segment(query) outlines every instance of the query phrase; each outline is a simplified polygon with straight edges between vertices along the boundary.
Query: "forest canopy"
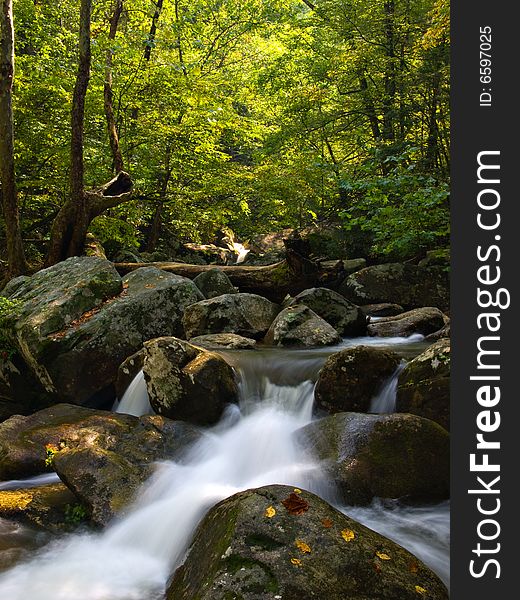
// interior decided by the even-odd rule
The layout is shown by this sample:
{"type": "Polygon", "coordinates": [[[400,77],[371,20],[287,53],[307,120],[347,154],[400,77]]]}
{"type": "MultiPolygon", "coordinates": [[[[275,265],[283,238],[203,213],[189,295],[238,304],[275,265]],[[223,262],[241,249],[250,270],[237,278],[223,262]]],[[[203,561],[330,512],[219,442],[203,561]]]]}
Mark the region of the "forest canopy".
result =
{"type": "MultiPolygon", "coordinates": [[[[449,5],[444,0],[213,0],[82,0],[81,5],[90,4],[90,76],[85,98],[83,149],[85,190],[97,189],[121,170],[131,174],[134,192],[124,202],[104,207],[87,225],[112,256],[122,249],[152,252],[168,250],[184,242],[210,242],[221,228],[229,226],[242,241],[258,234],[326,222],[340,225],[349,235],[351,252],[382,259],[406,259],[447,244],[449,229],[449,5]]],[[[16,179],[22,238],[31,265],[44,262],[54,221],[71,192],[71,108],[77,83],[80,1],[71,0],[14,0],[15,62],[13,101],[16,179]]]]}

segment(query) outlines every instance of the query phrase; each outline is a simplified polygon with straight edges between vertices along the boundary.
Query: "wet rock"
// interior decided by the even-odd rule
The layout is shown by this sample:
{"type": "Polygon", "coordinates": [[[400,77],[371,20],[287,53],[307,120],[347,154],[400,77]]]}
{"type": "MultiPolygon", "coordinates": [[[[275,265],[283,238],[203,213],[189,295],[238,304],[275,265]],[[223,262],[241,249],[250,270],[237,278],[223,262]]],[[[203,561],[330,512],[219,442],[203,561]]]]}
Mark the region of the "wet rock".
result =
{"type": "Polygon", "coordinates": [[[423,500],[435,500],[449,497],[450,458],[449,453],[449,433],[434,421],[407,414],[373,415],[354,413],[338,413],[307,425],[296,432],[295,436],[305,448],[323,461],[323,468],[336,483],[345,502],[349,504],[367,504],[375,497],[388,498],[411,498],[423,500]]]}
{"type": "Polygon", "coordinates": [[[121,400],[129,386],[143,367],[145,355],[145,351],[143,347],[142,349],[128,357],[119,367],[115,384],[116,397],[121,400]]]}
{"type": "Polygon", "coordinates": [[[172,337],[153,339],[144,344],[145,354],[143,369],[150,403],[155,412],[164,416],[200,425],[207,425],[215,423],[219,420],[226,405],[237,401],[238,392],[233,370],[222,357],[217,354],[172,337]]]}
{"type": "Polygon", "coordinates": [[[194,337],[190,339],[190,343],[208,349],[238,349],[243,350],[256,348],[256,340],[230,333],[223,333],[221,334],[212,334],[194,337]]]}
{"type": "Polygon", "coordinates": [[[179,458],[187,447],[196,441],[201,435],[197,429],[185,423],[174,422],[157,415],[140,417],[94,410],[72,405],[59,404],[25,417],[15,415],[0,425],[0,479],[19,479],[54,470],[85,507],[94,524],[104,525],[116,514],[126,507],[141,484],[151,474],[154,460],[179,458]]]}
{"type": "Polygon", "coordinates": [[[415,265],[399,263],[390,263],[366,267],[347,277],[340,287],[339,292],[351,301],[359,305],[387,302],[400,304],[407,310],[419,307],[430,306],[435,306],[443,310],[449,310],[449,277],[447,272],[439,267],[426,268],[415,265]]]}
{"type": "Polygon", "coordinates": [[[371,400],[377,393],[383,383],[396,371],[401,359],[394,353],[368,346],[359,346],[351,348],[347,348],[330,356],[325,363],[319,375],[315,390],[315,406],[330,413],[348,411],[365,412],[369,410],[371,400]]]}
{"type": "Polygon", "coordinates": [[[427,335],[437,331],[444,326],[445,321],[447,318],[439,309],[432,307],[424,307],[405,312],[396,316],[384,318],[368,324],[368,332],[370,336],[393,337],[397,336],[406,337],[415,334],[427,335]]]}
{"type": "Polygon", "coordinates": [[[341,338],[336,330],[328,323],[305,305],[297,305],[286,308],[280,312],[272,324],[263,341],[268,345],[281,346],[318,346],[333,345],[340,342],[341,338]]]}
{"type": "Polygon", "coordinates": [[[400,375],[398,382],[396,408],[398,412],[410,413],[431,419],[449,430],[450,426],[450,340],[445,338],[439,340],[428,348],[421,354],[408,363],[400,375]]]}
{"type": "Polygon", "coordinates": [[[150,267],[137,269],[122,280],[110,262],[95,257],[76,257],[37,273],[20,287],[11,298],[21,300],[21,315],[16,326],[16,343],[24,359],[54,402],[64,400],[81,405],[105,406],[114,399],[114,385],[120,363],[141,348],[143,341],[162,335],[176,335],[182,337],[184,333],[181,320],[185,307],[201,299],[202,295],[196,286],[188,279],[150,267]]]}
{"type": "Polygon", "coordinates": [[[301,304],[306,306],[336,329],[340,336],[351,336],[362,335],[366,333],[366,317],[358,306],[348,301],[339,294],[327,288],[311,288],[302,292],[295,297],[292,303],[296,305],[301,304]]]}
{"type": "Polygon", "coordinates": [[[201,273],[192,280],[207,300],[221,295],[238,293],[238,289],[234,287],[226,274],[221,270],[216,268],[201,273]]]}
{"type": "Polygon", "coordinates": [[[448,599],[447,590],[437,576],[418,559],[400,546],[344,515],[313,494],[285,486],[273,485],[239,493],[221,502],[211,509],[197,529],[184,564],[176,570],[166,595],[167,600],[220,600],[224,599],[267,600],[278,598],[289,600],[416,600],[422,593],[434,600],[448,599]]]}
{"type": "Polygon", "coordinates": [[[217,333],[232,333],[259,340],[267,331],[279,311],[279,306],[262,297],[254,294],[244,293],[222,295],[208,300],[204,300],[191,305],[184,312],[183,323],[188,339],[198,336],[217,333]]]}
{"type": "Polygon", "coordinates": [[[395,316],[400,314],[404,312],[403,307],[398,304],[386,303],[380,303],[376,304],[372,304],[364,305],[360,307],[363,312],[368,316],[373,317],[384,317],[395,316]]]}

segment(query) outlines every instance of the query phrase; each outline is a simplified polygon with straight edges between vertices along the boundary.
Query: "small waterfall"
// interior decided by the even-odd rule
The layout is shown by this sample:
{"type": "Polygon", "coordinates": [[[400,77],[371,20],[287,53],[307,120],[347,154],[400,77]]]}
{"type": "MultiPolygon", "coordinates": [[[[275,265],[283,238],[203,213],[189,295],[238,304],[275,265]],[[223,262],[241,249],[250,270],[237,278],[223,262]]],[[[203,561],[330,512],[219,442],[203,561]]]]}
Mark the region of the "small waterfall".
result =
{"type": "Polygon", "coordinates": [[[150,405],[143,371],[141,370],[131,382],[119,403],[112,408],[115,412],[128,414],[136,416],[141,416],[154,413],[150,405]]]}
{"type": "Polygon", "coordinates": [[[383,414],[391,413],[395,412],[398,381],[399,376],[406,364],[406,362],[402,361],[395,371],[386,382],[384,382],[378,393],[371,401],[369,412],[383,414]]]}
{"type": "Polygon", "coordinates": [[[237,254],[237,259],[235,264],[240,264],[244,262],[250,250],[245,248],[241,243],[234,242],[232,243],[233,249],[237,254]]]}

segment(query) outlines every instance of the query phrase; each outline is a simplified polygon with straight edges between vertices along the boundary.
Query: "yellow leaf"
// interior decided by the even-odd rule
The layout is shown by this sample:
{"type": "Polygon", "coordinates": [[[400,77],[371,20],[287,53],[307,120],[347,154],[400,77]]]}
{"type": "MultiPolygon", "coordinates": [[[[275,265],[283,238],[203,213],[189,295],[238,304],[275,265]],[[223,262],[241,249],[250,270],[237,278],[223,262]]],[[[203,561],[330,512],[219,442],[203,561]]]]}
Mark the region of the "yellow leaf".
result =
{"type": "Polygon", "coordinates": [[[302,564],[301,560],[296,558],[292,558],[290,559],[292,564],[297,566],[301,566],[302,564]]]}
{"type": "Polygon", "coordinates": [[[276,510],[271,506],[269,506],[265,511],[265,517],[270,518],[274,517],[276,513],[276,510]]]}
{"type": "Polygon", "coordinates": [[[416,592],[422,595],[426,594],[427,590],[422,587],[418,585],[416,585],[415,588],[416,592]]]}
{"type": "Polygon", "coordinates": [[[382,560],[391,560],[391,558],[388,554],[381,552],[376,552],[376,556],[380,558],[382,560]]]}
{"type": "Polygon", "coordinates": [[[341,531],[341,535],[346,542],[349,542],[355,538],[355,533],[351,530],[349,529],[345,529],[341,531]]]}
{"type": "Polygon", "coordinates": [[[294,490],[293,491],[298,494],[301,494],[302,492],[302,490],[298,488],[294,488],[294,490]]]}
{"type": "Polygon", "coordinates": [[[303,553],[310,553],[311,549],[309,545],[304,542],[304,541],[297,539],[295,542],[296,547],[303,553]]]}

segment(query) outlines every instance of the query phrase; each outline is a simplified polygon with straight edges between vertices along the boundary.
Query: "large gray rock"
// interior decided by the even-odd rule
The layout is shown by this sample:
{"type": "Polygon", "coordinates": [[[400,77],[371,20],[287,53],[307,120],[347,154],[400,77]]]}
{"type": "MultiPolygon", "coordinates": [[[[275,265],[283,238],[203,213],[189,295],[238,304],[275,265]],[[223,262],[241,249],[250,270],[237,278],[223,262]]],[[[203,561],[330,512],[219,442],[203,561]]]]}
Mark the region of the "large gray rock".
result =
{"type": "Polygon", "coordinates": [[[208,299],[222,295],[238,293],[238,289],[234,287],[226,274],[222,270],[215,268],[201,273],[192,280],[202,293],[205,298],[208,299]]]}
{"type": "Polygon", "coordinates": [[[306,306],[336,329],[340,336],[354,336],[366,334],[366,323],[367,319],[360,308],[347,300],[338,293],[326,288],[310,288],[297,295],[292,302],[293,305],[301,304],[306,306]]]}
{"type": "Polygon", "coordinates": [[[406,310],[425,306],[435,306],[443,310],[449,310],[449,276],[445,270],[437,267],[428,268],[400,263],[390,263],[366,267],[348,276],[338,289],[340,293],[353,302],[360,305],[387,302],[402,305],[406,310]]]}
{"type": "Polygon", "coordinates": [[[323,468],[337,485],[344,501],[349,504],[367,504],[375,497],[388,498],[410,497],[418,499],[435,500],[449,497],[450,461],[448,432],[432,421],[417,416],[405,414],[373,415],[354,413],[338,413],[307,425],[296,432],[295,436],[306,449],[323,461],[323,468]]]}
{"type": "Polygon", "coordinates": [[[143,371],[150,403],[155,412],[164,416],[201,425],[215,424],[220,418],[226,405],[237,401],[238,391],[232,368],[220,355],[172,337],[166,337],[148,341],[144,344],[145,353],[143,364],[143,371]]]}
{"type": "Polygon", "coordinates": [[[377,393],[383,384],[396,370],[401,360],[396,354],[381,349],[368,346],[355,346],[333,354],[328,358],[320,372],[315,390],[315,401],[318,408],[323,409],[330,413],[348,411],[365,412],[369,410],[371,400],[377,393]]]}
{"type": "Polygon", "coordinates": [[[150,267],[137,269],[122,280],[108,261],[92,257],[80,257],[70,259],[38,273],[20,286],[11,297],[22,301],[20,318],[16,326],[16,342],[23,357],[50,396],[58,401],[63,400],[81,405],[102,405],[114,397],[114,384],[120,363],[140,348],[145,340],[163,335],[183,336],[182,317],[185,307],[201,299],[202,295],[196,286],[188,279],[150,267]]]}
{"type": "Polygon", "coordinates": [[[341,338],[335,328],[324,320],[308,307],[304,305],[296,305],[284,309],[278,315],[272,324],[263,341],[268,345],[281,346],[318,346],[333,345],[340,342],[341,338]]]}
{"type": "Polygon", "coordinates": [[[140,417],[94,410],[72,405],[59,404],[25,417],[15,415],[0,425],[0,479],[20,479],[54,469],[87,509],[92,520],[96,524],[103,525],[126,507],[141,484],[152,472],[154,460],[179,458],[187,447],[199,439],[201,434],[193,427],[186,423],[174,422],[157,415],[140,417]]]}
{"type": "Polygon", "coordinates": [[[404,312],[403,307],[397,304],[387,303],[378,303],[376,304],[370,304],[364,305],[360,307],[367,316],[372,317],[384,317],[395,316],[400,314],[404,312]]]}
{"type": "Polygon", "coordinates": [[[450,426],[450,340],[444,337],[432,345],[421,354],[408,363],[399,376],[397,394],[396,409],[400,412],[410,413],[431,419],[449,430],[450,426]]]}
{"type": "Polygon", "coordinates": [[[385,317],[369,324],[367,329],[370,336],[390,337],[399,336],[406,337],[415,334],[427,335],[437,331],[443,327],[447,318],[439,309],[432,307],[424,307],[405,312],[395,316],[385,317]]]}
{"type": "Polygon", "coordinates": [[[416,600],[422,596],[435,600],[448,600],[447,590],[437,576],[418,559],[400,546],[344,515],[313,494],[285,486],[273,485],[239,493],[221,502],[211,509],[198,528],[183,565],[176,570],[166,594],[167,600],[221,600],[225,599],[256,600],[395,600],[416,600]]]}
{"type": "Polygon", "coordinates": [[[183,323],[187,338],[216,333],[234,333],[246,337],[260,339],[267,331],[280,309],[277,305],[258,295],[246,293],[237,293],[235,294],[227,294],[193,304],[184,311],[183,323]]]}
{"type": "Polygon", "coordinates": [[[203,347],[203,348],[216,350],[221,349],[244,350],[256,348],[256,340],[231,333],[223,333],[219,334],[212,334],[194,337],[190,339],[190,343],[194,345],[203,347]]]}

